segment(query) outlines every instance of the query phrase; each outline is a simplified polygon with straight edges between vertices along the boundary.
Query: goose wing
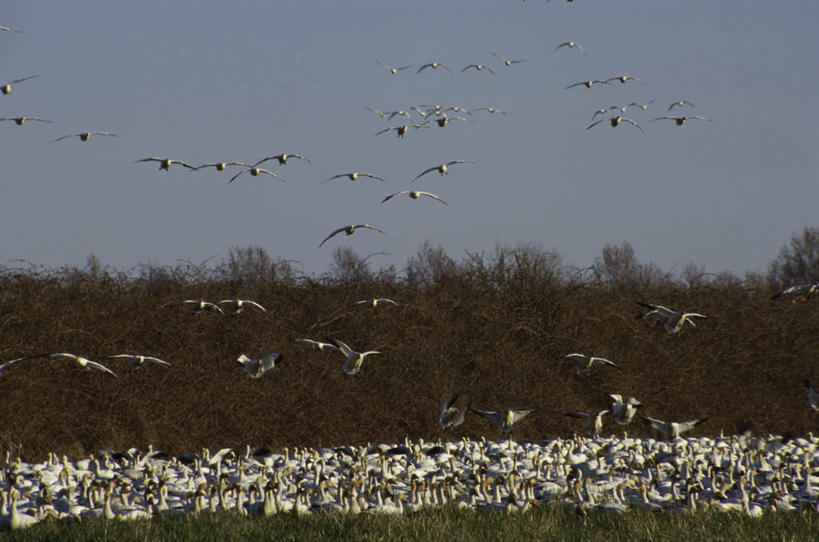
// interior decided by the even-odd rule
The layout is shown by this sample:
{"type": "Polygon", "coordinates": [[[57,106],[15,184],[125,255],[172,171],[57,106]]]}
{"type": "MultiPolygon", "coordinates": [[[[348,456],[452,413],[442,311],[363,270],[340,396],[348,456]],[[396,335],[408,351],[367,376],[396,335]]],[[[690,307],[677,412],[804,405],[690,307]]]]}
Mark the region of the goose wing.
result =
{"type": "Polygon", "coordinates": [[[346,357],[350,355],[354,351],[345,343],[339,340],[331,338],[324,339],[330,344],[340,350],[342,354],[346,357]]]}
{"type": "Polygon", "coordinates": [[[403,191],[397,192],[390,195],[389,195],[382,200],[381,203],[383,203],[387,201],[395,196],[399,195],[408,194],[412,192],[409,190],[405,190],[403,191]]]}
{"type": "Polygon", "coordinates": [[[436,171],[441,167],[439,166],[434,166],[425,170],[414,178],[412,182],[416,181],[417,179],[431,172],[436,171]]]}

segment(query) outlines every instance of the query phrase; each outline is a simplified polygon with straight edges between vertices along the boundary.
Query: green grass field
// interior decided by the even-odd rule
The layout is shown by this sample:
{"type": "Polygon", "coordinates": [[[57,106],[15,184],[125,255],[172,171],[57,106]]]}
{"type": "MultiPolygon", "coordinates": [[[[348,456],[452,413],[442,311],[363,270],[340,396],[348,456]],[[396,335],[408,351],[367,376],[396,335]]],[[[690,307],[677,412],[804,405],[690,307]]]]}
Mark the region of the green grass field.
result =
{"type": "Polygon", "coordinates": [[[737,514],[705,511],[696,513],[635,511],[619,515],[594,512],[583,518],[570,508],[546,506],[522,514],[452,509],[437,509],[401,516],[375,514],[296,517],[289,514],[270,518],[256,517],[245,518],[230,514],[204,514],[197,516],[156,518],[149,521],[110,521],[100,520],[70,524],[49,521],[28,530],[2,534],[0,538],[16,541],[60,540],[65,542],[84,540],[109,540],[113,541],[152,540],[182,541],[191,540],[322,540],[391,541],[414,540],[451,542],[461,540],[530,540],[627,541],[640,540],[753,541],[757,540],[800,541],[819,540],[819,513],[769,513],[757,518],[737,514]]]}

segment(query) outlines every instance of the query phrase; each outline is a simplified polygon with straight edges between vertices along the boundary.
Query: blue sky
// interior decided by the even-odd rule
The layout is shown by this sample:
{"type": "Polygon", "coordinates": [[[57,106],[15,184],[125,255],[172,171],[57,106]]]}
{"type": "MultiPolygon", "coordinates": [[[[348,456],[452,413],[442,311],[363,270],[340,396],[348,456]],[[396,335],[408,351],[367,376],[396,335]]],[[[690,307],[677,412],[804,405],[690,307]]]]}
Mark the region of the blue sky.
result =
{"type": "Polygon", "coordinates": [[[763,271],[792,233],[818,224],[816,201],[819,137],[816,108],[819,3],[807,0],[764,3],[693,1],[684,4],[643,0],[553,2],[504,0],[251,2],[5,1],[0,22],[23,33],[0,32],[0,83],[37,74],[0,98],[0,117],[44,116],[54,124],[0,122],[3,165],[0,204],[0,264],[19,258],[51,267],[82,264],[89,253],[122,270],[140,263],[172,264],[226,255],[230,247],[261,246],[273,256],[301,261],[306,273],[326,272],[335,246],[350,246],[362,255],[383,250],[392,254],[376,261],[402,269],[425,239],[457,259],[467,252],[493,251],[496,244],[534,243],[558,251],[569,265],[588,266],[606,243],[630,242],[640,260],[678,271],[692,261],[712,272],[763,271]],[[468,121],[410,132],[404,139],[375,132],[401,123],[384,121],[364,108],[392,111],[421,104],[503,109],[507,116],[475,112],[468,121]],[[233,160],[249,162],[280,152],[303,154],[314,163],[267,164],[287,182],[244,175],[228,186],[229,172],[169,170],[135,160],[151,156],[176,158],[195,164],[233,160]],[[625,114],[644,129],[603,124],[586,131],[597,108],[656,99],[646,111],[631,109],[625,114]],[[673,114],[704,115],[712,122],[651,122],[681,98],[697,106],[673,114]],[[626,74],[645,81],[565,90],[570,83],[626,74]],[[317,244],[336,227],[363,222],[382,228],[387,236],[366,230],[317,244]],[[400,197],[381,204],[386,195],[409,188],[432,191],[450,204],[400,197]],[[323,183],[331,174],[367,170],[387,180],[323,183]],[[409,184],[422,170],[453,159],[476,162],[454,167],[446,177],[431,174],[409,184]],[[90,130],[108,130],[120,136],[55,142],[58,136],[90,130]],[[454,70],[415,72],[420,65],[437,59],[454,70]],[[489,51],[528,61],[506,68],[489,51]],[[375,62],[414,66],[394,76],[375,62]],[[460,70],[471,63],[486,63],[496,74],[460,70]],[[586,53],[555,46],[569,40],[580,42],[586,53]]]}

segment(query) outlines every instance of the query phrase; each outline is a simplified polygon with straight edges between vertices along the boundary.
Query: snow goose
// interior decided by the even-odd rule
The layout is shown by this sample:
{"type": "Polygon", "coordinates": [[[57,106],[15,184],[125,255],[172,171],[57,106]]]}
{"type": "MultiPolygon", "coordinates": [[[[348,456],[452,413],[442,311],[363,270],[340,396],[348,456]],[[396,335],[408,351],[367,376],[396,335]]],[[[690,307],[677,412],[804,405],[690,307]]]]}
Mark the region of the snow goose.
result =
{"type": "Polygon", "coordinates": [[[225,314],[222,310],[217,304],[205,301],[201,299],[196,300],[191,299],[185,300],[176,305],[184,305],[189,304],[193,305],[192,312],[196,314],[204,312],[206,310],[213,310],[221,314],[225,314]]]}
{"type": "Polygon", "coordinates": [[[411,67],[411,65],[407,65],[399,67],[392,67],[385,64],[379,61],[375,62],[380,65],[389,71],[392,75],[396,75],[401,71],[405,70],[411,67]]]}
{"type": "Polygon", "coordinates": [[[251,359],[242,353],[236,360],[249,375],[252,378],[259,378],[269,370],[278,365],[283,359],[283,354],[277,353],[271,353],[260,359],[251,359]]]}
{"type": "Polygon", "coordinates": [[[266,157],[260,160],[253,165],[258,166],[265,162],[272,160],[277,160],[279,164],[283,166],[286,165],[288,159],[294,158],[312,164],[312,161],[301,155],[293,154],[282,153],[280,154],[266,157]]]}
{"type": "Polygon", "coordinates": [[[809,381],[806,379],[804,383],[807,391],[808,400],[809,404],[813,410],[819,411],[819,392],[815,391],[811,386],[809,381]]]}
{"type": "Polygon", "coordinates": [[[142,159],[138,160],[134,163],[145,162],[157,162],[160,164],[159,169],[162,170],[169,171],[169,169],[172,165],[177,164],[192,170],[196,170],[197,168],[183,161],[167,158],[149,157],[142,159]]]}
{"type": "Polygon", "coordinates": [[[248,168],[253,166],[242,162],[231,161],[229,162],[221,162],[207,163],[199,166],[195,168],[195,170],[204,169],[204,168],[213,167],[218,171],[223,171],[229,166],[239,166],[248,168]]]}
{"type": "Polygon", "coordinates": [[[364,172],[351,172],[349,173],[343,173],[337,174],[321,182],[323,184],[335,179],[347,178],[351,181],[356,181],[359,177],[368,178],[384,182],[386,181],[382,178],[377,176],[370,173],[364,172]]]}
{"type": "Polygon", "coordinates": [[[449,167],[458,164],[473,164],[474,162],[462,160],[454,160],[435,166],[431,167],[425,170],[416,176],[412,181],[413,182],[425,175],[429,173],[437,171],[441,175],[447,175],[449,167]]]}
{"type": "Polygon", "coordinates": [[[563,357],[566,358],[577,360],[576,372],[579,374],[584,374],[588,373],[592,366],[596,363],[608,365],[621,370],[619,366],[607,359],[591,355],[587,355],[579,353],[572,353],[563,357]]]}
{"type": "Polygon", "coordinates": [[[627,425],[632,421],[638,409],[644,407],[635,397],[630,397],[625,402],[620,394],[609,394],[609,396],[613,402],[611,410],[616,422],[621,425],[627,425]]]}
{"type": "Polygon", "coordinates": [[[381,351],[374,351],[358,352],[354,350],[344,342],[330,338],[325,339],[331,344],[340,350],[343,355],[346,356],[346,362],[343,368],[344,372],[349,375],[354,375],[359,372],[366,356],[376,354],[381,354],[381,351]]]}
{"type": "Polygon", "coordinates": [[[708,420],[708,417],[684,422],[667,422],[657,419],[641,415],[640,416],[641,418],[655,429],[661,433],[667,438],[677,438],[683,433],[690,431],[700,424],[708,420]]]}
{"type": "Polygon", "coordinates": [[[579,411],[565,414],[566,416],[586,420],[587,434],[595,438],[599,437],[603,425],[602,418],[604,415],[610,412],[607,408],[596,413],[591,414],[579,411]]]}
{"type": "MultiPolygon", "coordinates": [[[[473,122],[468,119],[463,117],[455,116],[457,117],[450,117],[444,114],[441,115],[440,118],[434,119],[435,123],[442,128],[446,126],[450,121],[466,121],[473,122]]],[[[431,121],[428,120],[421,124],[425,125],[431,121]]]]}
{"type": "Polygon", "coordinates": [[[423,65],[418,69],[416,73],[420,73],[422,71],[427,68],[431,68],[435,70],[440,67],[445,68],[450,74],[452,71],[448,66],[443,63],[439,62],[431,62],[423,65]]]}
{"type": "Polygon", "coordinates": [[[771,300],[775,300],[784,297],[788,297],[793,298],[792,301],[795,302],[798,300],[806,301],[811,296],[819,292],[819,283],[807,283],[805,284],[793,285],[778,292],[771,297],[771,300]]]}
{"type": "Polygon", "coordinates": [[[680,331],[686,322],[695,327],[692,318],[707,318],[706,316],[698,313],[679,311],[675,311],[659,305],[648,304],[641,302],[636,302],[640,305],[649,309],[648,311],[638,314],[635,319],[640,319],[650,315],[656,315],[658,319],[663,325],[664,329],[669,333],[676,333],[680,331]]]}
{"type": "Polygon", "coordinates": [[[434,194],[427,192],[423,191],[409,190],[403,190],[389,195],[380,202],[383,203],[394,197],[398,195],[402,195],[406,194],[412,199],[419,199],[420,196],[425,196],[431,198],[445,204],[447,203],[439,197],[434,194]]]}
{"type": "Polygon", "coordinates": [[[398,305],[398,303],[391,299],[382,297],[380,298],[374,298],[357,301],[351,304],[350,307],[360,307],[362,306],[375,308],[379,304],[387,304],[398,305]]]}
{"type": "Polygon", "coordinates": [[[474,413],[496,424],[504,434],[511,432],[513,425],[529,414],[535,411],[535,409],[531,409],[515,410],[511,409],[492,411],[479,410],[470,408],[469,411],[474,413]]]}
{"type": "Polygon", "coordinates": [[[379,131],[374,134],[374,137],[390,131],[395,130],[397,138],[403,138],[406,134],[410,128],[416,129],[425,128],[429,127],[419,124],[413,124],[411,125],[405,124],[399,126],[389,127],[379,131]]]}
{"type": "Polygon", "coordinates": [[[611,127],[616,127],[623,123],[630,124],[635,127],[642,132],[642,128],[634,121],[625,117],[619,116],[615,116],[608,118],[599,120],[586,127],[586,131],[601,123],[607,121],[610,123],[611,127]]]}
{"type": "Polygon", "coordinates": [[[560,44],[555,48],[555,52],[556,51],[564,47],[568,47],[570,49],[576,48],[583,54],[585,54],[584,50],[580,43],[572,41],[568,41],[560,44]]]}
{"type": "Polygon", "coordinates": [[[485,111],[488,113],[492,114],[497,113],[503,115],[507,115],[508,113],[506,112],[491,106],[486,107],[478,108],[477,108],[472,111],[485,111]]]}
{"type": "Polygon", "coordinates": [[[3,95],[7,95],[11,93],[12,86],[23,82],[29,80],[36,78],[39,75],[33,75],[35,76],[30,76],[18,79],[7,83],[0,86],[0,91],[3,95]]]}
{"type": "Polygon", "coordinates": [[[35,121],[49,123],[53,123],[53,121],[40,117],[32,117],[23,116],[19,117],[0,118],[0,122],[9,120],[15,122],[18,126],[22,126],[28,121],[35,121]]]}
{"type": "Polygon", "coordinates": [[[227,184],[231,183],[242,174],[247,173],[255,177],[261,174],[267,175],[272,177],[282,182],[286,182],[282,179],[279,176],[271,171],[263,168],[255,167],[255,166],[243,170],[236,174],[229,180],[227,184]]]}
{"type": "Polygon", "coordinates": [[[130,361],[131,368],[138,369],[142,368],[146,361],[158,364],[160,365],[171,366],[171,364],[165,361],[155,357],[149,356],[130,354],[117,354],[119,355],[106,356],[106,359],[126,359],[130,361]]]}
{"type": "Polygon", "coordinates": [[[592,88],[592,86],[600,84],[601,85],[610,85],[609,81],[601,80],[590,80],[586,81],[583,81],[572,84],[564,88],[564,90],[573,88],[574,87],[583,86],[588,89],[592,88]]]}
{"type": "Polygon", "coordinates": [[[56,142],[61,141],[69,138],[76,137],[80,139],[80,141],[85,142],[89,140],[93,136],[106,136],[117,137],[116,134],[110,132],[104,131],[91,131],[87,132],[84,132],[73,134],[66,135],[56,139],[53,141],[56,142]]]}
{"type": "Polygon", "coordinates": [[[684,116],[680,117],[667,116],[659,117],[652,119],[652,121],[665,120],[673,120],[677,126],[683,126],[687,120],[702,120],[709,121],[711,120],[703,116],[697,115],[688,117],[684,116]]]}
{"type": "Polygon", "coordinates": [[[335,348],[335,345],[329,343],[306,338],[302,338],[294,340],[297,342],[301,342],[305,343],[309,345],[314,349],[322,351],[326,348],[330,349],[335,348]]]}
{"type": "Polygon", "coordinates": [[[461,72],[464,72],[470,69],[475,69],[476,71],[480,71],[485,70],[493,74],[495,74],[495,73],[492,69],[487,66],[480,64],[469,64],[462,69],[461,72]]]}
{"type": "Polygon", "coordinates": [[[621,75],[606,79],[606,81],[618,81],[623,84],[629,81],[635,81],[640,83],[644,83],[643,81],[636,77],[625,75],[621,75]]]}
{"type": "Polygon", "coordinates": [[[246,306],[251,306],[265,313],[267,312],[265,308],[257,302],[247,299],[227,299],[216,302],[216,304],[220,307],[225,304],[229,304],[232,314],[240,314],[246,306]]]}
{"type": "Polygon", "coordinates": [[[117,375],[112,371],[103,365],[97,362],[89,360],[89,359],[69,353],[51,353],[43,355],[50,358],[60,357],[76,361],[83,369],[93,369],[108,373],[116,377],[117,375]]]}
{"type": "Polygon", "coordinates": [[[459,426],[464,422],[466,414],[470,408],[469,403],[460,409],[454,406],[454,404],[457,400],[460,394],[456,393],[445,402],[439,414],[438,423],[444,428],[449,428],[459,426]]]}
{"type": "Polygon", "coordinates": [[[500,60],[506,67],[510,67],[511,65],[526,62],[526,60],[522,59],[509,59],[502,56],[494,52],[489,52],[494,56],[500,60]]]}
{"type": "Polygon", "coordinates": [[[670,111],[675,107],[682,107],[686,105],[690,106],[691,108],[696,107],[692,103],[686,100],[682,100],[671,103],[666,110],[670,111]]]}
{"type": "Polygon", "coordinates": [[[340,233],[344,232],[348,236],[352,235],[356,229],[368,229],[376,231],[382,234],[382,235],[386,235],[386,233],[374,226],[366,224],[359,224],[355,225],[350,225],[343,227],[337,229],[332,232],[319,244],[318,249],[327,241],[334,236],[340,233]]]}

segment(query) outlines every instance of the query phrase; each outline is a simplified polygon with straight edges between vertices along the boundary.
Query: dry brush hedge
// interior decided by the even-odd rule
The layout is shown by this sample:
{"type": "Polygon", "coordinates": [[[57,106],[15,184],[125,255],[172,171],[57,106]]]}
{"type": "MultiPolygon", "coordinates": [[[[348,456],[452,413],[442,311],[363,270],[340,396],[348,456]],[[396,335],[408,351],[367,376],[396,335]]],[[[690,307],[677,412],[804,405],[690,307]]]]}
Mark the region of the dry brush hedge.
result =
{"type": "MultiPolygon", "coordinates": [[[[357,280],[303,279],[248,282],[206,276],[181,278],[165,273],[138,280],[96,271],[58,275],[10,271],[0,277],[0,360],[47,352],[70,352],[96,360],[119,353],[145,353],[171,362],[171,369],[153,364],[134,371],[123,361],[103,361],[121,377],[80,370],[74,362],[40,357],[8,367],[0,379],[0,448],[33,461],[52,451],[76,457],[101,449],[158,448],[178,455],[207,447],[284,446],[322,446],[417,439],[500,437],[497,428],[474,416],[453,431],[441,431],[436,422],[442,402],[456,391],[476,409],[537,408],[513,431],[514,438],[538,440],[584,432],[582,422],[563,416],[564,412],[607,408],[609,392],[636,396],[645,406],[644,415],[678,421],[709,416],[695,434],[734,433],[749,428],[759,433],[804,434],[819,428],[819,415],[808,407],[802,381],[817,377],[816,360],[819,353],[819,308],[814,299],[806,303],[771,302],[769,292],[753,291],[736,284],[686,286],[673,282],[644,286],[626,282],[598,282],[534,273],[491,276],[455,271],[422,284],[369,275],[357,280]],[[673,336],[651,320],[635,320],[638,300],[702,312],[709,317],[673,336]],[[337,338],[357,349],[384,352],[366,359],[361,373],[349,377],[340,370],[345,360],[337,351],[316,352],[294,338],[337,338]],[[218,300],[233,297],[251,298],[267,307],[267,314],[248,309],[239,315],[192,314],[190,307],[177,306],[182,299],[218,300]],[[255,358],[274,351],[284,353],[284,362],[259,379],[250,379],[234,360],[241,352],[255,358]],[[588,375],[578,375],[564,356],[575,351],[607,357],[623,368],[595,367],[588,375]],[[383,296],[397,300],[399,306],[348,307],[355,300],[383,296]]],[[[644,424],[634,423],[626,428],[632,436],[654,436],[644,424]]],[[[602,434],[623,432],[608,417],[602,434]]]]}

